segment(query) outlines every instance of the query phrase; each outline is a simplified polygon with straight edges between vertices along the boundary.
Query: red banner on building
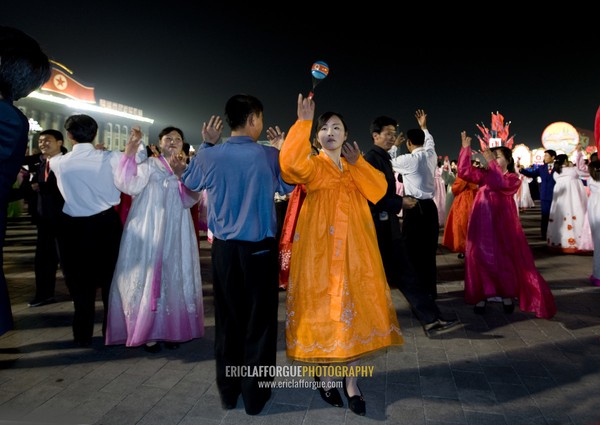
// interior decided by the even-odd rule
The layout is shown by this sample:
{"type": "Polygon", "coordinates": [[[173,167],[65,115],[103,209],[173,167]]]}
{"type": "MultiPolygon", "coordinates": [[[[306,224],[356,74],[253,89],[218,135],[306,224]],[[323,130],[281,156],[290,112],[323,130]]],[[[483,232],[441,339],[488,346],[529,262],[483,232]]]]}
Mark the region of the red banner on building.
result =
{"type": "Polygon", "coordinates": [[[70,76],[53,66],[51,77],[41,88],[41,90],[49,91],[62,94],[71,98],[81,101],[91,103],[96,103],[94,91],[94,88],[85,86],[79,83],[70,76]]]}

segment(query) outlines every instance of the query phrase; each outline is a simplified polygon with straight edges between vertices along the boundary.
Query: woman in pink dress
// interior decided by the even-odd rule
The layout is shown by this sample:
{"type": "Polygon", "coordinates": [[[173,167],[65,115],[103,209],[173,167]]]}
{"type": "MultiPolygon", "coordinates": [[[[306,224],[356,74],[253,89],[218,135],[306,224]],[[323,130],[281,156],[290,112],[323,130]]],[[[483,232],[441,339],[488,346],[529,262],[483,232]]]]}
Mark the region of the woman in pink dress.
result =
{"type": "Polygon", "coordinates": [[[463,130],[461,134],[462,148],[459,155],[458,176],[480,186],[475,198],[468,226],[466,246],[465,281],[465,299],[468,304],[475,304],[475,313],[484,314],[487,299],[501,296],[505,313],[511,313],[514,309],[513,299],[518,298],[521,311],[535,312],[536,317],[550,319],[556,312],[554,299],[547,283],[536,268],[533,257],[522,228],[515,206],[514,196],[522,183],[515,173],[511,150],[507,147],[485,148],[483,154],[488,164],[486,170],[471,165],[471,139],[463,130]]]}

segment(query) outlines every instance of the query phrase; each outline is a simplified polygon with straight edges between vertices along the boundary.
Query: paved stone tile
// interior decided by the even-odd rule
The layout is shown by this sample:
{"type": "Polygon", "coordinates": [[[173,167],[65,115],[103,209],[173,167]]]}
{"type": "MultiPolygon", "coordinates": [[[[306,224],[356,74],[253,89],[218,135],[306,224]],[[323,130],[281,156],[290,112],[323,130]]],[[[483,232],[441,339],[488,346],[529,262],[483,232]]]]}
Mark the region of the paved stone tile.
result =
{"type": "MultiPolygon", "coordinates": [[[[261,415],[246,416],[241,398],[233,411],[222,410],[215,382],[215,367],[213,358],[214,312],[210,282],[208,244],[203,242],[201,252],[205,306],[205,337],[182,345],[178,350],[164,350],[156,354],[146,353],[142,348],[104,347],[101,336],[99,299],[94,341],[90,348],[74,348],[71,334],[72,304],[60,273],[57,285],[57,303],[37,308],[26,307],[34,289],[33,256],[36,229],[29,224],[13,223],[9,225],[4,268],[8,280],[16,326],[15,330],[0,336],[0,425],[15,421],[34,420],[55,424],[146,424],[209,425],[236,424],[382,424],[439,425],[462,424],[593,425],[600,422],[597,399],[600,392],[600,290],[587,282],[593,264],[590,256],[554,255],[547,252],[543,242],[536,239],[539,232],[539,209],[521,217],[537,264],[552,289],[559,311],[553,320],[536,319],[529,313],[504,314],[499,303],[489,303],[487,313],[480,317],[463,301],[464,262],[441,246],[438,250],[438,303],[445,316],[458,318],[462,323],[451,331],[435,338],[427,338],[399,290],[392,290],[392,297],[405,339],[404,345],[365,359],[362,363],[374,366],[374,376],[358,380],[367,402],[367,417],[359,417],[346,408],[335,408],[322,401],[317,391],[309,388],[276,389],[261,415]]],[[[291,365],[285,354],[285,292],[280,292],[277,364],[291,365]]]]}

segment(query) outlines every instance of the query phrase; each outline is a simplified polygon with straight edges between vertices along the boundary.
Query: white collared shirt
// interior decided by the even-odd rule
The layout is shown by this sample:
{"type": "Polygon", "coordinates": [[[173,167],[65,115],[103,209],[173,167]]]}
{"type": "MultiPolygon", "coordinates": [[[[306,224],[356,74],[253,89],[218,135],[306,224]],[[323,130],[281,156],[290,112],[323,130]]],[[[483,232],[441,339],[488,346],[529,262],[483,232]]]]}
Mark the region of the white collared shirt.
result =
{"type": "Polygon", "coordinates": [[[428,130],[424,130],[425,136],[425,141],[423,147],[419,147],[415,149],[410,153],[399,155],[391,160],[395,171],[399,172],[402,176],[405,195],[411,196],[420,200],[433,199],[435,187],[435,174],[437,166],[437,155],[435,151],[435,146],[433,138],[428,130]]]}
{"type": "Polygon", "coordinates": [[[117,152],[98,150],[90,143],[78,143],[73,146],[73,150],[67,154],[54,156],[50,160],[50,167],[56,176],[58,187],[65,201],[63,212],[73,217],[86,217],[94,215],[106,210],[120,203],[120,192],[114,184],[114,172],[123,153],[117,152]]]}

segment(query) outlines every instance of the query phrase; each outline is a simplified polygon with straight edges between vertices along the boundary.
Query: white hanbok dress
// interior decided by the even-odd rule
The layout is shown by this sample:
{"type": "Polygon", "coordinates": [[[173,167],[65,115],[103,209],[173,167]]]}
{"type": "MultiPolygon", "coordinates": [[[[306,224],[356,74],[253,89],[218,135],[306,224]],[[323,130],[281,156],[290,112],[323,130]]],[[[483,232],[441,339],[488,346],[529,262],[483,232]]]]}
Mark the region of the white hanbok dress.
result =
{"type": "Polygon", "coordinates": [[[152,157],[137,166],[132,158],[123,156],[114,181],[119,189],[133,197],[131,208],[125,222],[118,260],[110,289],[106,344],[124,344],[128,346],[137,346],[154,341],[184,342],[204,335],[204,318],[202,288],[198,246],[190,209],[200,198],[200,193],[190,191],[181,184],[165,159],[152,157]]]}
{"type": "Polygon", "coordinates": [[[576,253],[591,252],[592,248],[591,235],[587,222],[587,194],[576,167],[563,167],[560,174],[554,173],[555,184],[549,218],[547,233],[547,242],[550,249],[564,253],[576,253]]]}
{"type": "Polygon", "coordinates": [[[588,180],[588,187],[590,190],[590,194],[588,198],[588,218],[593,240],[594,253],[593,256],[593,270],[591,278],[593,284],[600,287],[600,182],[594,180],[590,177],[588,180]]]}

